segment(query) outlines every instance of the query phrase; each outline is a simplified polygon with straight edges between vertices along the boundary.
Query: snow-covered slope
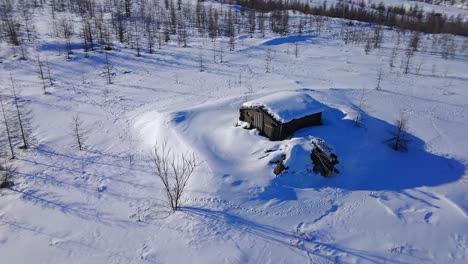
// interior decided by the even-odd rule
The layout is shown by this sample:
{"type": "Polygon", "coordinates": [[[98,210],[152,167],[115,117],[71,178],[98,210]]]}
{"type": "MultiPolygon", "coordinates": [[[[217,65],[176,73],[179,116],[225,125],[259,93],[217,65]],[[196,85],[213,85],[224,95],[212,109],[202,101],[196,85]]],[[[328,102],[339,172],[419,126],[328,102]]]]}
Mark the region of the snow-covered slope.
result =
{"type": "MultiPolygon", "coordinates": [[[[171,42],[155,53],[136,57],[136,51],[119,45],[108,54],[112,66],[113,84],[107,84],[103,51],[91,51],[87,59],[77,43],[71,60],[64,59],[63,43],[47,35],[50,21],[42,21],[49,13],[34,15],[40,38],[27,45],[27,61],[20,60],[11,47],[3,43],[0,50],[0,88],[3,94],[10,94],[9,72],[32,109],[37,141],[32,151],[18,151],[14,164],[19,169],[14,188],[0,191],[0,259],[6,263],[301,263],[466,263],[468,259],[468,177],[466,169],[468,161],[468,77],[466,56],[460,52],[446,60],[430,48],[431,36],[422,36],[424,44],[412,59],[410,75],[401,73],[406,60],[404,44],[398,46],[394,69],[387,66],[397,37],[393,30],[384,30],[384,46],[366,55],[362,46],[345,45],[335,37],[340,34],[340,21],[332,20],[320,36],[310,29],[301,36],[241,35],[237,38],[235,51],[228,51],[227,39],[218,39],[215,45],[209,40],[193,37],[188,48],[183,48],[171,42]],[[300,130],[290,140],[271,142],[254,131],[235,126],[241,104],[279,91],[298,91],[308,94],[325,105],[323,126],[300,130]],[[165,141],[176,152],[195,152],[201,163],[189,183],[182,210],[170,214],[163,206],[164,193],[161,184],[155,176],[148,155],[154,144],[165,141]],[[311,172],[309,153],[313,138],[324,139],[338,156],[340,173],[331,178],[324,178],[311,172]],[[401,112],[409,118],[410,145],[407,153],[396,152],[385,144],[401,112]],[[43,95],[34,60],[36,54],[48,59],[55,83],[47,95],[43,95]],[[84,151],[78,151],[73,144],[71,122],[73,114],[79,114],[88,131],[84,151]],[[273,173],[274,163],[284,153],[289,170],[277,177],[273,173]],[[271,73],[264,73],[267,53],[272,53],[271,73]],[[353,120],[361,111],[363,127],[355,127],[353,120]],[[219,63],[219,48],[223,42],[225,63],[219,63]],[[374,90],[381,71],[381,91],[374,90]],[[199,71],[200,53],[204,60],[204,72],[199,71]]],[[[456,38],[459,44],[466,39],[456,38]]]]}

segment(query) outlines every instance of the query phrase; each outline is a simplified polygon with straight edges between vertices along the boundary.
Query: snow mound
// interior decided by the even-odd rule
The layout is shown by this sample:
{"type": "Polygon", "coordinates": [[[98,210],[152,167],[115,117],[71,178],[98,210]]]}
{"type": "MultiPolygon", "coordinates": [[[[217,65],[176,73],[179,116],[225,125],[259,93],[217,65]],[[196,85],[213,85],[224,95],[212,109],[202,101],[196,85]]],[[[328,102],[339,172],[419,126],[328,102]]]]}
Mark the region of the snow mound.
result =
{"type": "Polygon", "coordinates": [[[295,92],[286,91],[273,94],[246,102],[242,104],[242,107],[250,108],[253,107],[262,107],[277,120],[284,123],[310,115],[323,112],[324,108],[319,102],[306,93],[302,92],[295,92]]]}

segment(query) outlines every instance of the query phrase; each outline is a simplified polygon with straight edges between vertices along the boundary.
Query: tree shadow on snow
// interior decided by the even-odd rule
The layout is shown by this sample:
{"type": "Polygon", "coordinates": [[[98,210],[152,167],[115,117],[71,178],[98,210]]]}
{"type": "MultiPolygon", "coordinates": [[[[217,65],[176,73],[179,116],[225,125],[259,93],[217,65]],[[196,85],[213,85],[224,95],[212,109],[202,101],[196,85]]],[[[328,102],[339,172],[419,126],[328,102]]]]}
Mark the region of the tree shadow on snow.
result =
{"type": "MultiPolygon", "coordinates": [[[[356,127],[353,121],[345,118],[346,114],[339,110],[324,105],[325,110],[323,114],[323,125],[299,130],[293,137],[304,137],[313,136],[323,139],[333,150],[337,155],[340,162],[339,167],[340,173],[329,178],[325,178],[311,172],[312,162],[308,165],[304,165],[303,170],[295,171],[291,168],[275,178],[259,197],[261,199],[270,199],[293,200],[297,199],[294,189],[312,188],[317,189],[329,187],[334,187],[349,191],[363,190],[372,191],[400,191],[425,186],[432,187],[454,182],[461,178],[464,173],[465,165],[452,158],[436,155],[425,150],[425,141],[409,133],[408,137],[411,141],[408,146],[408,152],[398,152],[392,149],[386,142],[391,136],[390,131],[395,131],[397,127],[387,122],[368,115],[363,116],[365,127],[356,127]]],[[[411,120],[409,120],[409,132],[411,132],[411,120]]],[[[290,158],[302,158],[294,156],[290,158]]],[[[298,155],[305,155],[303,152],[298,155]]]]}
{"type": "Polygon", "coordinates": [[[113,224],[124,227],[130,225],[139,225],[139,223],[122,218],[123,219],[116,218],[112,215],[108,213],[100,211],[90,206],[85,202],[66,202],[62,201],[62,197],[60,195],[35,189],[23,190],[15,188],[11,188],[11,190],[20,194],[23,200],[29,202],[43,206],[45,208],[59,210],[68,215],[72,215],[82,219],[95,221],[100,223],[109,224],[113,224]]]}
{"type": "Polygon", "coordinates": [[[311,40],[312,43],[314,44],[318,43],[316,35],[294,35],[290,36],[287,36],[274,38],[270,40],[264,42],[263,45],[272,46],[276,45],[280,45],[288,43],[292,43],[311,40]]]}

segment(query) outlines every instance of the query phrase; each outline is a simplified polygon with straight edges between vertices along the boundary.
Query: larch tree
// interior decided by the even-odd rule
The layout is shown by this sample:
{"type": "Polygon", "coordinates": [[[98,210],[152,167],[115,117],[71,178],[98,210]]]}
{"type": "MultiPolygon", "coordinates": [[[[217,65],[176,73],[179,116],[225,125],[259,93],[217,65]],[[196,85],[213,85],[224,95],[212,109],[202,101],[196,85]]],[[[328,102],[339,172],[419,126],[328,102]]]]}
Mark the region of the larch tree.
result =
{"type": "Polygon", "coordinates": [[[14,159],[16,158],[14,149],[13,144],[13,138],[12,129],[8,115],[8,111],[6,108],[3,98],[3,96],[0,96],[0,104],[2,111],[2,115],[5,128],[6,135],[10,152],[10,159],[14,159]]]}
{"type": "Polygon", "coordinates": [[[404,152],[408,151],[408,144],[412,141],[409,139],[409,135],[407,131],[408,129],[408,119],[406,115],[402,114],[400,114],[399,118],[394,123],[395,127],[394,131],[390,132],[392,136],[387,141],[392,148],[397,151],[401,151],[404,152]]]}
{"type": "Polygon", "coordinates": [[[22,149],[29,149],[31,145],[32,135],[33,131],[31,121],[32,123],[31,113],[30,109],[28,109],[26,104],[20,98],[12,76],[10,75],[12,93],[14,110],[16,122],[18,129],[19,134],[22,144],[19,148],[22,149]]]}
{"type": "Polygon", "coordinates": [[[88,130],[87,132],[84,128],[83,120],[82,122],[80,115],[76,114],[72,116],[72,134],[74,138],[75,144],[75,145],[80,151],[84,150],[85,146],[85,142],[87,138],[88,130]]]}

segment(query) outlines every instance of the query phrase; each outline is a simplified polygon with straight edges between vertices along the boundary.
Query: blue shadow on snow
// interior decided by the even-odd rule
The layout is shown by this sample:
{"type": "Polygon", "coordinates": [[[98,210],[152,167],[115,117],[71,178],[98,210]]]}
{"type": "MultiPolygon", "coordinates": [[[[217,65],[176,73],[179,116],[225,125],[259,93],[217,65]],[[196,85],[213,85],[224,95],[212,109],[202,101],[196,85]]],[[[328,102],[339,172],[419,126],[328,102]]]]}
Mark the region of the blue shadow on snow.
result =
{"type": "Polygon", "coordinates": [[[314,35],[294,35],[290,36],[287,36],[275,38],[267,41],[262,44],[265,45],[269,46],[273,45],[279,45],[289,43],[293,43],[301,41],[306,41],[311,39],[318,38],[314,35]]]}
{"type": "MultiPolygon", "coordinates": [[[[432,187],[455,182],[463,176],[465,169],[465,165],[452,158],[436,155],[427,151],[423,140],[409,133],[407,135],[411,141],[408,146],[408,152],[399,152],[392,149],[386,142],[391,136],[390,132],[396,130],[395,125],[368,115],[363,116],[365,127],[356,127],[353,121],[345,118],[346,114],[338,109],[323,105],[323,125],[301,129],[292,137],[305,137],[312,136],[324,139],[337,155],[340,162],[339,167],[340,173],[328,178],[312,173],[295,173],[287,170],[271,181],[269,186],[259,195],[259,199],[297,200],[295,189],[312,188],[318,189],[329,187],[338,188],[349,191],[365,190],[370,191],[400,191],[425,186],[432,187]]],[[[411,132],[411,120],[409,120],[409,127],[411,132]]]]}

